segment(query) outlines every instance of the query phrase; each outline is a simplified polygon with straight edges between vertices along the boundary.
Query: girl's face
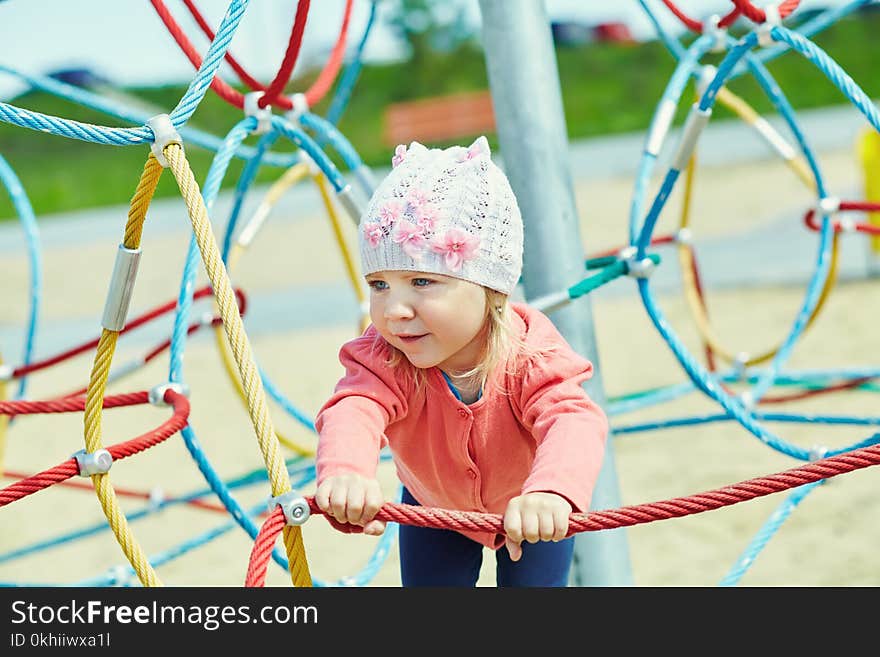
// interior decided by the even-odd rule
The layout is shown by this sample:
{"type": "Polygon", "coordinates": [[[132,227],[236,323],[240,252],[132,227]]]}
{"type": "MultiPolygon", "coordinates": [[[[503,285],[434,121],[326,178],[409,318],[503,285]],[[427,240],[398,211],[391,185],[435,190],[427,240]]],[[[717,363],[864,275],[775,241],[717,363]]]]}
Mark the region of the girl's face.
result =
{"type": "Polygon", "coordinates": [[[420,368],[438,367],[449,374],[471,369],[478,363],[486,334],[486,294],[482,286],[456,278],[438,274],[407,271],[383,271],[368,275],[366,279],[371,289],[370,300],[370,314],[373,324],[384,339],[401,351],[414,366],[420,368]]]}

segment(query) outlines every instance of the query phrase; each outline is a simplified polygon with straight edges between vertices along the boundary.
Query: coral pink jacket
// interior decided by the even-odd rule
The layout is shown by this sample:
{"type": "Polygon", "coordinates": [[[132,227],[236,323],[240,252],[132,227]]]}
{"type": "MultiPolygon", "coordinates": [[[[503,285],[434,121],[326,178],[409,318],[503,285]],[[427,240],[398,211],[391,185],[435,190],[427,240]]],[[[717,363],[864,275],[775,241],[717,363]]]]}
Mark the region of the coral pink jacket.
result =
{"type": "MultiPolygon", "coordinates": [[[[316,461],[318,484],[331,475],[354,472],[375,479],[380,449],[388,444],[400,480],[423,506],[503,514],[510,499],[525,492],[548,491],[567,497],[575,511],[586,512],[602,461],[609,424],[603,411],[587,396],[581,384],[592,375],[592,364],[572,350],[546,315],[524,304],[512,304],[516,326],[527,346],[554,351],[520,361],[519,373],[500,372],[489,378],[481,398],[469,406],[456,399],[437,367],[425,371],[427,383],[419,387],[405,368],[391,368],[385,363],[388,347],[372,326],[360,337],[344,344],[338,356],[346,371],[315,420],[319,438],[316,461]],[[497,388],[500,376],[507,394],[497,388]]],[[[504,544],[503,536],[477,532],[461,532],[474,540],[494,549],[504,544]]],[[[330,522],[346,532],[354,528],[330,522]]]]}

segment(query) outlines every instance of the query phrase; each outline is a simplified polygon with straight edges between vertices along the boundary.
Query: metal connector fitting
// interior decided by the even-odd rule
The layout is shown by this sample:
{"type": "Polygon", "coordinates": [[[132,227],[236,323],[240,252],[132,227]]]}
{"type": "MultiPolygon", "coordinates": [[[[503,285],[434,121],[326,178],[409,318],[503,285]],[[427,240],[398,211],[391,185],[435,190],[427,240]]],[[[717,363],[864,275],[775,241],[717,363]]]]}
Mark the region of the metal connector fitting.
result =
{"type": "Polygon", "coordinates": [[[655,263],[649,258],[645,257],[639,260],[635,260],[638,251],[635,246],[629,246],[622,249],[618,252],[618,258],[626,263],[627,267],[626,275],[636,278],[649,278],[655,268],[655,263]]]}
{"type": "Polygon", "coordinates": [[[693,243],[693,234],[690,228],[683,227],[678,230],[675,235],[675,241],[680,244],[689,245],[693,243]]]}
{"type": "Polygon", "coordinates": [[[0,363],[0,382],[12,380],[14,371],[13,365],[0,363]]]}
{"type": "Polygon", "coordinates": [[[745,410],[750,411],[754,408],[755,402],[753,395],[750,391],[745,391],[738,398],[741,404],[745,410]]]}
{"type": "Polygon", "coordinates": [[[170,404],[164,400],[166,390],[172,390],[188,398],[190,393],[189,385],[185,384],[173,382],[167,382],[162,384],[157,385],[150,389],[148,397],[150,403],[157,406],[169,406],[170,404]]]}
{"type": "Polygon", "coordinates": [[[758,44],[762,47],[770,47],[774,42],[771,32],[773,27],[781,25],[781,18],[778,4],[770,4],[764,8],[765,16],[765,20],[757,29],[758,44]]]}
{"type": "Polygon", "coordinates": [[[833,214],[839,211],[841,201],[839,197],[827,196],[817,200],[816,209],[817,213],[824,215],[828,215],[833,214]]]}
{"type": "Polygon", "coordinates": [[[809,459],[811,462],[823,459],[827,456],[829,449],[825,446],[815,445],[809,449],[809,459]]]}
{"type": "Polygon", "coordinates": [[[309,111],[310,109],[307,99],[303,93],[294,93],[291,97],[293,108],[285,113],[285,117],[293,123],[295,124],[299,122],[301,115],[309,111]]]}
{"type": "Polygon", "coordinates": [[[857,224],[853,218],[848,216],[845,216],[840,218],[838,222],[839,232],[846,233],[850,233],[855,232],[857,228],[857,224]]]}
{"type": "Polygon", "coordinates": [[[258,103],[260,99],[265,95],[261,90],[244,94],[244,104],[243,108],[246,117],[255,117],[258,123],[252,133],[256,135],[267,133],[271,128],[271,122],[272,112],[271,107],[260,107],[258,103]]]}
{"type": "Polygon", "coordinates": [[[350,184],[348,184],[337,193],[337,197],[345,209],[356,225],[359,225],[362,213],[362,209],[355,198],[353,190],[350,184]]]}
{"type": "Polygon", "coordinates": [[[747,364],[751,357],[749,353],[742,351],[736,354],[731,364],[735,375],[736,375],[739,380],[743,380],[746,374],[747,364]]]}
{"type": "Polygon", "coordinates": [[[718,14],[712,14],[704,23],[702,29],[702,34],[713,37],[714,41],[711,47],[711,52],[721,52],[725,50],[726,46],[727,29],[719,26],[721,19],[718,14]]]}
{"type": "Polygon", "coordinates": [[[103,312],[101,324],[104,329],[118,332],[124,329],[139,265],[141,254],[141,249],[128,249],[121,243],[118,248],[103,312]]]}
{"type": "Polygon", "coordinates": [[[271,498],[272,506],[280,506],[286,519],[287,524],[296,526],[304,524],[310,515],[310,510],[309,505],[305,498],[295,491],[290,491],[281,495],[271,498]]]}
{"type": "Polygon", "coordinates": [[[113,460],[112,456],[107,449],[99,449],[92,453],[87,452],[83,449],[71,455],[76,459],[80,476],[87,477],[98,474],[104,474],[108,472],[112,466],[113,460]]]}
{"type": "Polygon", "coordinates": [[[159,163],[164,168],[168,168],[169,164],[164,154],[164,148],[170,144],[175,143],[183,147],[183,141],[177,130],[174,126],[168,114],[159,114],[147,120],[146,125],[154,133],[154,139],[151,145],[151,151],[159,163]]]}

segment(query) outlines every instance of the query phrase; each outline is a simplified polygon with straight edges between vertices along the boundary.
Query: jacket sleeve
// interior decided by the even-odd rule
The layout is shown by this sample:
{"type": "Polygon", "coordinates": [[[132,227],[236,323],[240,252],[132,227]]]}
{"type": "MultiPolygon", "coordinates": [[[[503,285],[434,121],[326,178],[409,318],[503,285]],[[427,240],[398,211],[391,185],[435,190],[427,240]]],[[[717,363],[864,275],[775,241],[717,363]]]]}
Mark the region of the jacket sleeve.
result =
{"type": "Polygon", "coordinates": [[[530,473],[522,487],[521,493],[544,491],[564,496],[577,512],[588,512],[592,494],[602,463],[609,426],[605,413],[585,392],[581,384],[593,375],[593,365],[563,342],[553,351],[535,356],[528,360],[518,396],[522,422],[532,434],[537,444],[535,458],[530,473]]]}
{"type": "Polygon", "coordinates": [[[375,343],[375,333],[373,329],[362,336],[343,345],[339,353],[339,359],[346,372],[336,385],[332,395],[319,410],[315,423],[319,437],[316,458],[317,485],[329,476],[345,473],[356,473],[368,478],[375,478],[380,449],[387,443],[384,433],[387,426],[407,414],[407,394],[396,376],[397,371],[385,363],[385,348],[375,343]]]}

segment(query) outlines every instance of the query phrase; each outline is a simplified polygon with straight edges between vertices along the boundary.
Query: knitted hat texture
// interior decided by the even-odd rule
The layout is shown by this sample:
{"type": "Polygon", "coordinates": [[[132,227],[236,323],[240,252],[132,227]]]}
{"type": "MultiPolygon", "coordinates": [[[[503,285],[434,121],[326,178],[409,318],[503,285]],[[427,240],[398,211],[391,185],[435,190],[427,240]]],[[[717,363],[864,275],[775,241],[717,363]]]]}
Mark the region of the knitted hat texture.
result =
{"type": "Polygon", "coordinates": [[[518,204],[506,176],[492,160],[486,137],[480,137],[470,147],[454,146],[444,149],[429,149],[417,142],[396,148],[391,171],[376,189],[360,222],[358,233],[363,275],[380,271],[416,271],[448,275],[479,284],[509,295],[519,280],[522,268],[523,226],[518,204]]]}

